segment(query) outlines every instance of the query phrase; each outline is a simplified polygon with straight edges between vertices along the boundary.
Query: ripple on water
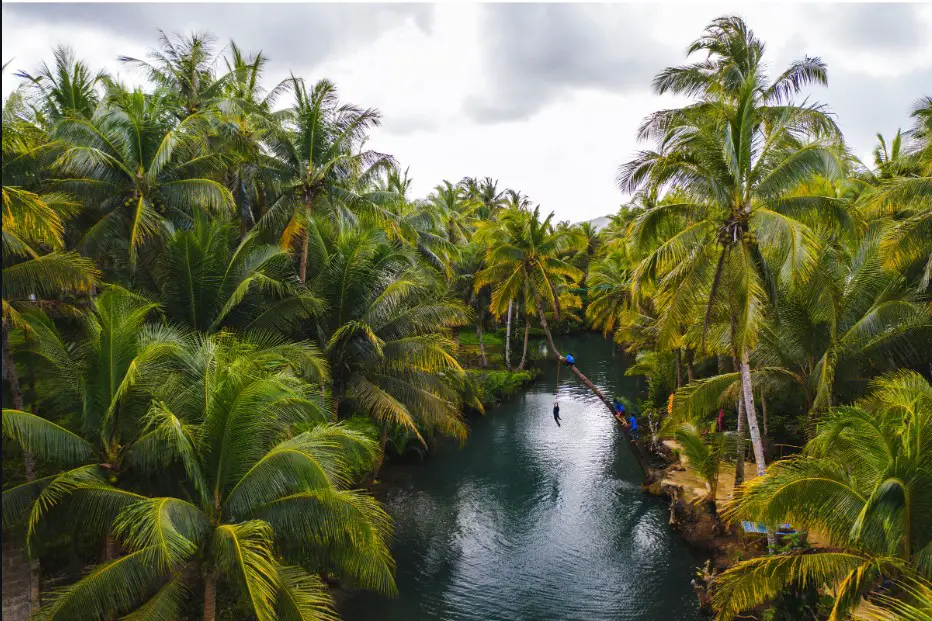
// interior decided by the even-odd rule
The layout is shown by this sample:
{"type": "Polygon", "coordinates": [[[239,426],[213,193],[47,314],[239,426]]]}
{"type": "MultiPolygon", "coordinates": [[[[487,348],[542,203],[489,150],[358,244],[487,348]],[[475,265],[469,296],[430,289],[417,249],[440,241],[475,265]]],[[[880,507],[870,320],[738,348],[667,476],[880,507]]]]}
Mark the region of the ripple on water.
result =
{"type": "MultiPolygon", "coordinates": [[[[347,621],[491,620],[692,621],[699,619],[689,582],[694,566],[700,563],[668,529],[666,506],[641,491],[638,467],[603,405],[563,369],[560,378],[561,428],[552,419],[555,372],[551,366],[529,392],[475,422],[470,440],[459,450],[447,450],[414,467],[402,490],[390,492],[386,507],[396,522],[395,550],[400,596],[393,600],[367,594],[354,595],[342,609],[347,621]]],[[[581,369],[609,394],[636,395],[633,380],[623,376],[622,358],[612,358],[610,346],[599,338],[575,338],[570,347],[580,361],[581,369]]]]}

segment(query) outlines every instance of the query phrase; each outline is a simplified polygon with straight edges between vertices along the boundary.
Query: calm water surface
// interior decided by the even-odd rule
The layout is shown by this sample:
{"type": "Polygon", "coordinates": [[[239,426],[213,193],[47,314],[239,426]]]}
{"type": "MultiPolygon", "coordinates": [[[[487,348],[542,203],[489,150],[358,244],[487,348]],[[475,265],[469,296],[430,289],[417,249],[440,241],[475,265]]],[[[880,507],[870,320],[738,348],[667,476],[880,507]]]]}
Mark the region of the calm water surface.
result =
{"type": "MultiPolygon", "coordinates": [[[[641,473],[613,418],[571,373],[561,370],[559,387],[562,427],[556,427],[551,414],[556,376],[551,365],[529,391],[475,421],[466,446],[443,448],[426,461],[397,469],[398,479],[386,496],[386,506],[396,523],[394,550],[400,594],[395,600],[368,594],[355,594],[340,608],[347,621],[490,620],[589,620],[689,621],[701,619],[689,583],[694,569],[700,562],[667,526],[668,513],[663,502],[640,491],[641,473]]],[[[634,397],[639,384],[624,375],[623,358],[613,356],[611,343],[589,335],[565,340],[557,345],[576,355],[579,368],[604,391],[634,397]]]]}

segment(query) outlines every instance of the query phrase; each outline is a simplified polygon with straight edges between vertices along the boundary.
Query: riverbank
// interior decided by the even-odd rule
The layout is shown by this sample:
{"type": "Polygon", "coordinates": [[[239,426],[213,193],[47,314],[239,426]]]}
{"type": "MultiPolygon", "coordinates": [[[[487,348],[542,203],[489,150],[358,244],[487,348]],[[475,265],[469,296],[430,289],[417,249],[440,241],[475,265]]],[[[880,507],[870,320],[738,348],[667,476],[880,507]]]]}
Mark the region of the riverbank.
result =
{"type": "MultiPolygon", "coordinates": [[[[665,440],[652,454],[666,460],[667,466],[654,472],[654,480],[645,480],[643,487],[647,493],[665,499],[669,507],[669,524],[690,547],[709,556],[709,561],[692,583],[704,611],[711,613],[708,587],[714,576],[729,568],[738,562],[767,554],[766,539],[762,534],[745,534],[740,527],[723,523],[717,512],[727,506],[734,496],[735,465],[726,463],[721,466],[714,504],[708,501],[706,484],[689,465],[687,460],[679,454],[679,447],[674,440],[665,440]]],[[[828,539],[823,533],[811,530],[790,541],[778,542],[778,550],[790,543],[816,549],[828,547],[828,539]]],[[[754,462],[746,462],[744,480],[748,481],[758,476],[754,462]]],[[[646,450],[649,444],[642,441],[642,445],[646,450]]]]}
{"type": "MultiPolygon", "coordinates": [[[[695,473],[680,461],[673,446],[668,444],[663,451],[653,452],[644,440],[629,447],[625,440],[617,443],[619,451],[638,451],[647,464],[640,487],[647,495],[662,498],[666,503],[661,523],[693,551],[698,561],[694,568],[706,562],[706,572],[720,572],[740,559],[765,553],[764,540],[743,536],[722,524],[709,504],[702,501],[706,493],[705,485],[695,473]]],[[[537,392],[548,393],[555,365],[537,364],[524,371],[508,371],[502,368],[504,360],[502,336],[493,331],[485,334],[484,345],[488,368],[481,368],[481,352],[474,333],[460,333],[459,354],[468,362],[466,370],[477,396],[486,407],[488,416],[508,415],[512,402],[537,392]],[[539,389],[532,384],[543,371],[547,376],[539,389]]],[[[397,502],[397,496],[405,493],[424,469],[427,461],[437,463],[453,458],[462,448],[457,442],[440,442],[431,448],[429,458],[419,455],[396,456],[386,463],[378,480],[369,487],[370,492],[387,506],[397,502]]],[[[715,502],[720,507],[727,503],[733,492],[734,466],[724,465],[715,502]]],[[[599,365],[594,379],[597,385],[615,394],[616,388],[605,380],[606,370],[622,372],[625,367],[612,360],[610,366],[599,365]]],[[[570,387],[576,398],[588,398],[587,389],[571,374],[564,374],[562,382],[570,387]]],[[[603,418],[608,426],[625,423],[609,416],[597,400],[589,415],[603,418]]],[[[355,599],[353,593],[337,590],[334,597],[341,603],[355,599]]],[[[708,604],[703,589],[699,588],[696,593],[699,603],[708,604]]],[[[757,473],[749,462],[746,466],[746,478],[752,478],[757,473]]],[[[688,589],[692,577],[697,573],[694,569],[685,577],[683,586],[688,589]]],[[[530,350],[540,358],[540,343],[536,341],[530,350]]],[[[592,372],[594,360],[588,359],[586,371],[592,372]]],[[[471,424],[481,422],[477,413],[471,424]]]]}
{"type": "MultiPolygon", "coordinates": [[[[745,537],[721,522],[715,511],[726,506],[734,494],[735,467],[730,464],[722,466],[714,506],[707,500],[707,490],[705,482],[687,465],[676,459],[669,462],[666,467],[658,471],[655,481],[646,482],[644,488],[647,493],[666,499],[670,504],[670,525],[692,546],[710,554],[713,568],[721,570],[730,566],[740,558],[747,558],[763,551],[762,542],[757,538],[745,537]]],[[[754,464],[745,463],[745,480],[757,476],[754,464]]],[[[668,446],[675,443],[667,441],[668,446]]]]}
{"type": "MultiPolygon", "coordinates": [[[[705,612],[709,613],[706,581],[738,561],[767,553],[764,537],[749,535],[720,522],[714,507],[725,507],[733,495],[735,472],[732,464],[722,465],[714,506],[706,500],[707,490],[704,482],[680,456],[675,441],[665,441],[659,450],[651,450],[650,444],[643,439],[630,446],[623,440],[617,444],[621,451],[637,450],[646,463],[640,488],[649,496],[660,498],[665,502],[665,526],[691,550],[698,561],[685,581],[687,587],[691,584],[698,602],[705,612]]],[[[523,371],[494,368],[503,364],[503,342],[494,331],[487,334],[485,348],[489,366],[480,369],[480,351],[476,343],[461,342],[460,351],[470,363],[466,370],[490,416],[508,415],[511,403],[533,393],[548,392],[553,372],[550,364],[541,364],[541,343],[533,343],[538,363],[523,371]],[[545,386],[536,388],[532,385],[543,373],[545,386]]],[[[369,487],[370,492],[382,502],[391,505],[394,497],[411,487],[411,482],[425,466],[425,456],[406,455],[387,462],[378,481],[369,487]]],[[[462,449],[460,443],[443,441],[432,447],[429,461],[444,461],[462,449]]],[[[587,397],[586,388],[570,374],[565,374],[561,383],[569,385],[576,398],[587,397]]],[[[624,421],[616,417],[613,421],[596,401],[591,414],[624,427],[624,421]]],[[[355,595],[338,589],[334,596],[338,602],[352,601],[355,595]]],[[[745,464],[745,480],[757,476],[754,464],[750,462],[745,464]]],[[[596,377],[596,384],[606,391],[610,388],[603,377],[596,377]]],[[[477,413],[470,417],[474,424],[480,422],[477,413]]],[[[612,367],[624,368],[612,360],[612,367]]]]}
{"type": "MultiPolygon", "coordinates": [[[[706,557],[694,553],[667,524],[667,504],[641,490],[641,469],[602,403],[565,368],[557,378],[557,364],[537,362],[541,375],[510,399],[479,416],[469,416],[470,437],[462,446],[456,442],[439,442],[426,458],[389,463],[374,491],[396,523],[392,550],[397,562],[398,597],[390,599],[363,592],[337,594],[340,610],[347,621],[406,621],[424,618],[454,618],[458,620],[595,619],[610,621],[701,621],[696,598],[688,583],[706,557]],[[561,405],[562,425],[556,426],[550,411],[556,393],[561,405]]],[[[601,336],[585,334],[560,337],[558,345],[576,354],[584,373],[608,394],[634,399],[643,387],[639,379],[624,375],[627,361],[601,336]]]]}

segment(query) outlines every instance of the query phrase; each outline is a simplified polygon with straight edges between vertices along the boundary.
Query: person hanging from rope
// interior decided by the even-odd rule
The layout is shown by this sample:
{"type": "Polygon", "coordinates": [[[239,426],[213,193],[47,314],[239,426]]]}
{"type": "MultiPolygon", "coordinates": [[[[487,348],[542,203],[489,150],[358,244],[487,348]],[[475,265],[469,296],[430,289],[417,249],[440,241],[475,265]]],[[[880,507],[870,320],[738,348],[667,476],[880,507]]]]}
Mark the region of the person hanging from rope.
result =
{"type": "Polygon", "coordinates": [[[556,377],[555,390],[553,410],[553,416],[556,423],[560,428],[560,410],[558,400],[558,396],[560,380],[560,367],[559,362],[556,367],[556,377]]]}

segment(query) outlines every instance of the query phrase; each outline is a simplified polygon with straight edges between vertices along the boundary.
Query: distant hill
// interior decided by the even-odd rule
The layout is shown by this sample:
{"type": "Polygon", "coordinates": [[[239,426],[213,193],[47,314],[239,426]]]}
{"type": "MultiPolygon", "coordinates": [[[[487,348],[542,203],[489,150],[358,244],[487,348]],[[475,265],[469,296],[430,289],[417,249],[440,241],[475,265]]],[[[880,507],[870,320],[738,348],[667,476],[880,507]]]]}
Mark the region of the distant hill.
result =
{"type": "MultiPolygon", "coordinates": [[[[593,225],[596,231],[600,231],[601,230],[610,224],[611,220],[609,216],[601,216],[588,221],[593,225]]],[[[575,223],[576,224],[580,224],[583,222],[575,223]]]]}

